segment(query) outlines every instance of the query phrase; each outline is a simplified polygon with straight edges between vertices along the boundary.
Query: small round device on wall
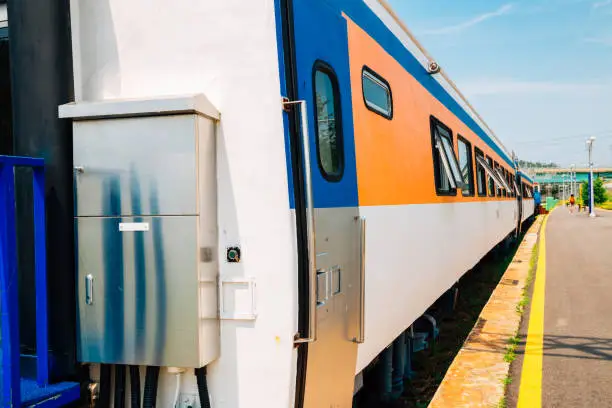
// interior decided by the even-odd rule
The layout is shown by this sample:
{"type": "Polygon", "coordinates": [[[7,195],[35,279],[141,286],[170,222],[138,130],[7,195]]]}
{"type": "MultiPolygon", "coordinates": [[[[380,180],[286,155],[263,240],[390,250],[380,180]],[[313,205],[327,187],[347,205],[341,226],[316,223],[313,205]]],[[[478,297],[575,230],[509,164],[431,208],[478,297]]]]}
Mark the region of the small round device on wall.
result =
{"type": "Polygon", "coordinates": [[[434,61],[430,61],[427,66],[427,69],[428,73],[432,75],[440,72],[440,67],[438,63],[434,61]]]}

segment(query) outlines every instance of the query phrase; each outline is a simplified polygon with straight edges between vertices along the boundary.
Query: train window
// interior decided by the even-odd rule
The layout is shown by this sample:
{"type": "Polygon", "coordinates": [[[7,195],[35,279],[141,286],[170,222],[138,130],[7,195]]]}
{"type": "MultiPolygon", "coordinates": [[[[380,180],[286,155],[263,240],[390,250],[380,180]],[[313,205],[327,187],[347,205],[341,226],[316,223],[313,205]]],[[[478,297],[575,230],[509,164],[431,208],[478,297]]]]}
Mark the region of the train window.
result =
{"type": "MultiPolygon", "coordinates": [[[[494,163],[493,167],[495,171],[495,172],[498,176],[499,177],[501,173],[500,172],[500,167],[499,165],[495,160],[494,163]]],[[[502,196],[502,189],[498,182],[497,184],[496,193],[497,198],[502,196]]]]}
{"type": "Polygon", "coordinates": [[[459,165],[457,161],[453,147],[451,130],[432,116],[431,121],[432,141],[434,168],[434,173],[436,190],[439,195],[455,195],[457,187],[462,188],[463,184],[459,165]]]}
{"type": "Polygon", "coordinates": [[[460,136],[457,137],[458,143],[458,148],[459,164],[464,184],[463,183],[462,194],[464,196],[474,196],[473,168],[473,161],[471,144],[467,140],[460,136]]]}
{"type": "Polygon", "coordinates": [[[508,197],[513,197],[513,188],[512,184],[511,173],[508,171],[506,171],[506,181],[510,189],[508,191],[508,197]]]}
{"type": "Polygon", "coordinates": [[[510,177],[508,170],[504,169],[505,181],[508,186],[508,190],[506,191],[504,195],[507,197],[511,197],[511,192],[512,192],[511,188],[510,177]]]}
{"type": "Polygon", "coordinates": [[[368,109],[388,119],[391,119],[393,114],[392,99],[391,89],[388,82],[383,78],[368,68],[364,66],[362,73],[362,85],[364,101],[368,109]]]}
{"type": "Polygon", "coordinates": [[[337,181],[342,178],[344,163],[342,136],[340,101],[338,87],[338,83],[333,69],[324,63],[316,62],[314,70],[315,116],[316,144],[318,163],[322,174],[328,181],[337,181]]]}
{"type": "Polygon", "coordinates": [[[497,167],[497,174],[501,183],[498,183],[498,195],[501,196],[506,196],[506,192],[510,190],[510,188],[507,183],[504,174],[504,169],[502,168],[496,163],[497,167]]]}
{"type": "Polygon", "coordinates": [[[479,158],[482,159],[485,157],[482,151],[475,146],[475,154],[477,159],[476,162],[476,175],[478,196],[482,197],[487,195],[486,185],[487,183],[487,178],[485,169],[481,163],[479,162],[479,158]]]}
{"type": "Polygon", "coordinates": [[[520,189],[516,183],[516,181],[514,181],[514,183],[515,193],[517,197],[521,196],[521,194],[520,189]]]}
{"type": "MultiPolygon", "coordinates": [[[[489,197],[495,197],[495,181],[492,174],[489,174],[488,193],[489,197]]],[[[489,168],[493,169],[493,160],[489,157],[487,155],[487,163],[489,167],[489,168]]]]}
{"type": "MultiPolygon", "coordinates": [[[[498,184],[497,183],[497,187],[495,190],[495,194],[497,197],[501,197],[502,195],[502,189],[500,185],[498,184]]],[[[499,172],[499,163],[498,165],[496,161],[493,161],[493,169],[498,176],[502,173],[499,172]]]]}
{"type": "Polygon", "coordinates": [[[490,164],[493,161],[488,156],[486,160],[482,154],[479,151],[476,157],[477,163],[484,169],[487,174],[489,178],[489,193],[493,197],[495,193],[495,188],[496,184],[499,188],[504,188],[503,178],[500,178],[499,174],[493,168],[490,164]]]}

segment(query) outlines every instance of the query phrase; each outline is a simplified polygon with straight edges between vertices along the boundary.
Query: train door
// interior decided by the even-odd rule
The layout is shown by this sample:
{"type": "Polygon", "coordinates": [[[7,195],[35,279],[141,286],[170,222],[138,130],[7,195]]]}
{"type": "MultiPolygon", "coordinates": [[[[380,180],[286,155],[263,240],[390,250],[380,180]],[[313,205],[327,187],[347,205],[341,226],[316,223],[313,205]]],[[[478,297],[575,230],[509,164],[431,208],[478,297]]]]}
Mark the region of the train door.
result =
{"type": "Polygon", "coordinates": [[[291,21],[293,25],[295,90],[295,98],[306,103],[301,105],[302,143],[305,135],[308,142],[304,148],[305,207],[313,209],[312,213],[306,211],[307,219],[312,219],[308,237],[311,247],[310,272],[316,289],[308,295],[310,310],[309,335],[295,341],[302,349],[306,348],[302,378],[298,380],[298,404],[307,408],[336,407],[351,407],[357,354],[357,344],[362,336],[362,286],[360,238],[365,230],[364,221],[359,219],[353,130],[351,89],[348,54],[347,25],[339,10],[334,10],[324,0],[293,0],[291,21]]]}

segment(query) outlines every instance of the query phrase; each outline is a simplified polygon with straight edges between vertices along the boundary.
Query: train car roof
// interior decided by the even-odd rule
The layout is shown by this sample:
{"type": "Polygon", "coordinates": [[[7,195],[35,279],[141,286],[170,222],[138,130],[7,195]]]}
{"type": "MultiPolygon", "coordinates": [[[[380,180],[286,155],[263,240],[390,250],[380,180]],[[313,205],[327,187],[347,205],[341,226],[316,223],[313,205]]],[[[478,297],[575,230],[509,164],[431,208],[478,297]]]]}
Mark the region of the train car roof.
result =
{"type": "Polygon", "coordinates": [[[520,173],[521,177],[522,178],[529,182],[529,183],[533,184],[534,182],[532,178],[526,174],[522,172],[520,173]]]}
{"type": "Polygon", "coordinates": [[[438,74],[430,75],[427,68],[431,61],[435,61],[414,36],[385,0],[339,0],[345,13],[354,21],[363,28],[428,91],[463,122],[514,169],[513,155],[503,144],[441,67],[438,74]],[[387,31],[394,35],[376,35],[387,31]]]}

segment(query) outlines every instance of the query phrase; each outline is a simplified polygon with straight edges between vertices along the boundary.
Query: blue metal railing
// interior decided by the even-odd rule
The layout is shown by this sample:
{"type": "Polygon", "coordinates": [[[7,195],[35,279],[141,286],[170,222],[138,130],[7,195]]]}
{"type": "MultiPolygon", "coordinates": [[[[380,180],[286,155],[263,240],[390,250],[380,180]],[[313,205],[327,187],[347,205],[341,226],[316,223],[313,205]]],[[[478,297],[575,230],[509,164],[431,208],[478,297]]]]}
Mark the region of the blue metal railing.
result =
{"type": "Polygon", "coordinates": [[[49,385],[49,368],[46,257],[45,180],[44,160],[35,158],[0,156],[0,305],[1,323],[0,406],[17,408],[24,404],[28,405],[36,399],[36,406],[59,406],[79,398],[78,383],[64,383],[49,385]],[[15,167],[25,167],[33,169],[33,198],[36,312],[36,382],[21,378],[20,361],[18,279],[15,207],[15,167]]]}
{"type": "Polygon", "coordinates": [[[30,167],[33,171],[34,235],[36,307],[37,384],[44,388],[48,383],[48,345],[46,260],[45,217],[45,208],[44,191],[45,187],[44,160],[31,158],[0,156],[0,284],[2,319],[1,329],[2,337],[2,407],[21,406],[20,350],[18,316],[18,285],[15,210],[15,180],[14,175],[15,167],[30,167]]]}

